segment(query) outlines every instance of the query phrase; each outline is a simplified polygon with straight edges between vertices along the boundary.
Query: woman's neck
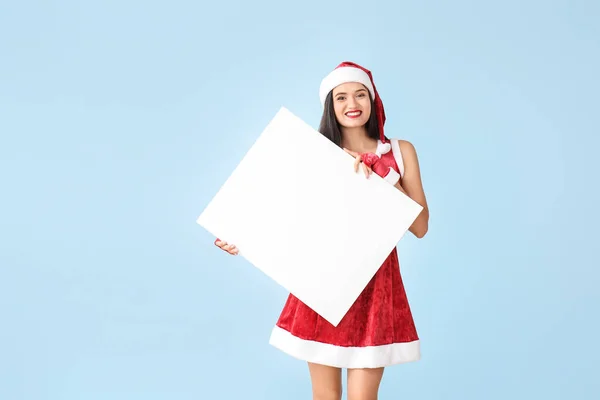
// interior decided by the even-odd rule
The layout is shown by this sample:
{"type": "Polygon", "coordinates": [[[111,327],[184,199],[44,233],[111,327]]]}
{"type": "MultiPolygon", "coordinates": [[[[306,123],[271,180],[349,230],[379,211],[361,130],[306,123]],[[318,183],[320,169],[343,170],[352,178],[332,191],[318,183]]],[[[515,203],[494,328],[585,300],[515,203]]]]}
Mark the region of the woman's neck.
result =
{"type": "Polygon", "coordinates": [[[355,128],[341,128],[342,140],[342,147],[352,151],[361,152],[359,153],[368,152],[375,152],[377,145],[377,140],[368,137],[365,127],[357,127],[355,128]]]}

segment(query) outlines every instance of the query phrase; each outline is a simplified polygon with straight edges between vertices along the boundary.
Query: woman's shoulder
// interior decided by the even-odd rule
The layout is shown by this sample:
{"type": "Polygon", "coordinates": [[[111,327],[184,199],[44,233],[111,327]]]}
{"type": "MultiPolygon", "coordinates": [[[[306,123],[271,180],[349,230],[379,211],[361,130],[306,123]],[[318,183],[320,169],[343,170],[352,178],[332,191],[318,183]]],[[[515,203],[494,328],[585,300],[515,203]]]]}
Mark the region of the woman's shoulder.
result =
{"type": "Polygon", "coordinates": [[[403,139],[391,139],[397,141],[400,148],[403,152],[405,151],[414,152],[415,150],[415,148],[413,144],[409,140],[403,139]]]}
{"type": "Polygon", "coordinates": [[[397,145],[402,154],[402,155],[407,154],[415,154],[416,152],[415,146],[409,140],[396,138],[389,138],[389,140],[392,144],[394,148],[397,145]]]}
{"type": "Polygon", "coordinates": [[[405,168],[407,166],[412,169],[411,166],[418,164],[418,158],[417,153],[415,147],[411,141],[405,139],[391,138],[392,145],[392,149],[397,163],[401,171],[401,174],[403,177],[405,168]]]}
{"type": "Polygon", "coordinates": [[[408,141],[410,140],[396,138],[392,138],[389,140],[393,142],[395,141],[396,142],[401,154],[403,157],[408,156],[409,158],[414,157],[416,157],[416,149],[412,142],[408,141]]]}
{"type": "Polygon", "coordinates": [[[419,164],[419,158],[415,146],[409,140],[397,139],[397,147],[398,151],[401,155],[400,157],[402,161],[403,165],[406,170],[417,171],[420,169],[419,164]]]}

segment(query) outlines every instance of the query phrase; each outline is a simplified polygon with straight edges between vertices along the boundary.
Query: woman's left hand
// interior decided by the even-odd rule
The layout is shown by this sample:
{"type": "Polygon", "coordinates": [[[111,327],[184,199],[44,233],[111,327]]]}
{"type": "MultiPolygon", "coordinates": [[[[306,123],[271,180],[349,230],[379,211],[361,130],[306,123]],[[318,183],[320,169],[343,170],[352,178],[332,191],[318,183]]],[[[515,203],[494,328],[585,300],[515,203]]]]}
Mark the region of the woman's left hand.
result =
{"type": "Polygon", "coordinates": [[[365,176],[368,178],[372,172],[373,172],[371,168],[364,163],[362,161],[362,155],[356,152],[344,148],[343,150],[354,157],[355,157],[355,161],[354,166],[355,172],[358,172],[359,166],[362,165],[365,176]]]}

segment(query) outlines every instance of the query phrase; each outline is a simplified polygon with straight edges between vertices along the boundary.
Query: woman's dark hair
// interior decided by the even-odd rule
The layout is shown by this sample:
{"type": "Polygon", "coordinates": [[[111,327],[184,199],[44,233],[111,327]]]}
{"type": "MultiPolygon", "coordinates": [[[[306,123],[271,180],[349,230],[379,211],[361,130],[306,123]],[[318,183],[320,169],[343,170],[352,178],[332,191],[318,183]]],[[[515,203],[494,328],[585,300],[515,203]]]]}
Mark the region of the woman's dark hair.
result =
{"type": "MultiPolygon", "coordinates": [[[[324,105],[324,109],[319,128],[319,132],[321,133],[339,147],[341,147],[341,143],[342,137],[340,127],[335,115],[333,100],[333,89],[327,96],[324,105]]],[[[371,111],[369,119],[365,125],[368,137],[375,139],[380,139],[379,131],[374,102],[369,92],[369,98],[371,102],[371,111]]]]}

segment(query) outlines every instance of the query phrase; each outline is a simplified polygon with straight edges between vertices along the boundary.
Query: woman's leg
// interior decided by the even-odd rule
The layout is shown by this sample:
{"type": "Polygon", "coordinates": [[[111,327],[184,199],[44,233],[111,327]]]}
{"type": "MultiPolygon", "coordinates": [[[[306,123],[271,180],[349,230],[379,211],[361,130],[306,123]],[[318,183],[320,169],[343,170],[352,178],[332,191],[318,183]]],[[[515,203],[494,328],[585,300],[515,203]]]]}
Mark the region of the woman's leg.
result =
{"type": "Polygon", "coordinates": [[[376,368],[374,369],[348,369],[348,400],[377,400],[380,383],[384,372],[384,368],[376,368]]]}
{"type": "Polygon", "coordinates": [[[312,386],[313,400],[341,400],[342,391],[341,372],[340,368],[311,363],[308,363],[312,386]]]}

